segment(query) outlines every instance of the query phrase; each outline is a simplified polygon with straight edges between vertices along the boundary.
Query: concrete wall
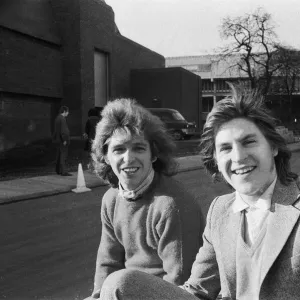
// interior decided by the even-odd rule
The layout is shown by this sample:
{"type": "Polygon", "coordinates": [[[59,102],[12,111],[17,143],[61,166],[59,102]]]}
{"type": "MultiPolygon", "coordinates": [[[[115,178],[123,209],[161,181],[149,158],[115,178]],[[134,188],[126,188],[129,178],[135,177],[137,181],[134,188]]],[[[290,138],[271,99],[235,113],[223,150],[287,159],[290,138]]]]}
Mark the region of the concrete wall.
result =
{"type": "Polygon", "coordinates": [[[35,97],[28,95],[23,95],[7,93],[1,93],[0,102],[0,138],[1,142],[0,145],[0,151],[7,149],[29,144],[34,141],[43,140],[51,136],[51,130],[53,113],[52,104],[53,102],[42,97],[35,97]]]}
{"type": "Polygon", "coordinates": [[[82,134],[88,111],[94,104],[94,50],[105,52],[108,56],[109,78],[109,98],[130,96],[130,68],[151,68],[164,66],[164,57],[120,35],[116,27],[112,8],[101,1],[89,0],[2,0],[0,4],[0,58],[1,62],[0,83],[0,132],[2,141],[9,140],[3,148],[7,148],[45,138],[50,138],[54,118],[61,105],[67,105],[70,109],[68,121],[72,136],[78,136],[82,134]],[[8,124],[17,124],[15,128],[22,128],[26,118],[39,124],[42,114],[47,124],[39,127],[29,125],[30,128],[45,128],[40,134],[31,134],[29,141],[24,131],[14,130],[14,134],[6,131],[13,127],[8,124]],[[20,116],[15,111],[19,107],[23,107],[24,115],[20,116]],[[36,112],[31,106],[41,107],[36,112]]]}
{"type": "MultiPolygon", "coordinates": [[[[80,96],[82,100],[81,105],[82,119],[81,126],[83,126],[87,118],[87,114],[89,109],[94,106],[94,53],[96,49],[107,54],[108,58],[108,66],[110,69],[110,62],[112,58],[112,49],[113,39],[115,32],[114,13],[111,7],[100,1],[89,1],[81,0],[80,3],[80,55],[81,69],[80,74],[82,90],[80,96]]],[[[110,95],[110,85],[108,88],[108,92],[110,95]]],[[[108,78],[110,82],[110,74],[108,74],[108,78]]],[[[111,69],[109,73],[113,72],[111,69]]]]}
{"type": "Polygon", "coordinates": [[[111,63],[112,71],[111,73],[112,77],[112,84],[111,88],[112,94],[111,93],[112,98],[117,97],[130,97],[131,93],[130,72],[133,69],[164,68],[165,62],[164,57],[122,36],[116,35],[114,38],[112,53],[112,59],[111,63]]]}
{"type": "Polygon", "coordinates": [[[181,110],[187,120],[196,122],[198,128],[197,131],[201,125],[202,107],[202,98],[201,83],[201,79],[199,76],[195,76],[194,74],[183,69],[181,72],[182,93],[181,110]]]}
{"type": "Polygon", "coordinates": [[[0,71],[0,87],[1,91],[24,94],[29,94],[38,96],[53,97],[59,98],[62,97],[62,73],[61,56],[59,47],[57,46],[21,33],[0,27],[0,35],[1,45],[0,56],[2,73],[0,71]]]}
{"type": "Polygon", "coordinates": [[[81,93],[82,89],[81,80],[81,60],[80,37],[80,5],[79,1],[71,0],[50,0],[51,5],[54,18],[53,19],[60,34],[61,42],[62,79],[63,93],[61,104],[69,107],[70,111],[68,118],[69,127],[72,135],[80,135],[82,130],[82,120],[83,118],[81,108],[81,100],[82,102],[81,93]]]}
{"type": "Polygon", "coordinates": [[[180,109],[181,91],[181,78],[179,72],[174,72],[170,69],[158,69],[152,70],[146,69],[144,70],[133,70],[131,73],[131,92],[132,96],[139,102],[146,107],[152,107],[169,108],[180,109]]]}
{"type": "Polygon", "coordinates": [[[0,151],[18,146],[25,145],[37,140],[50,138],[52,122],[55,112],[55,107],[59,106],[63,95],[62,80],[62,66],[59,36],[53,23],[52,14],[49,3],[35,0],[2,0],[0,6],[0,59],[1,63],[0,82],[0,151]]]}
{"type": "Polygon", "coordinates": [[[162,68],[158,69],[136,70],[131,71],[131,81],[132,79],[131,89],[132,97],[146,107],[174,108],[181,112],[188,121],[195,121],[198,128],[202,126],[201,115],[201,78],[194,74],[181,68],[162,68]]]}

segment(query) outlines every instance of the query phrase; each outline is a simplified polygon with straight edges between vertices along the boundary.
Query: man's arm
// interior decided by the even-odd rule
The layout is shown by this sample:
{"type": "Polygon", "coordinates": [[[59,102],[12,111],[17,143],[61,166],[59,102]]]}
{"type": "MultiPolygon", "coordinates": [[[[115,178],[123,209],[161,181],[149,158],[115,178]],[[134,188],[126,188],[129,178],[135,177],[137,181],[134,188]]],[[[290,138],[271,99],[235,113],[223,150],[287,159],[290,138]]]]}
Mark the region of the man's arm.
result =
{"type": "Polygon", "coordinates": [[[60,134],[62,141],[64,144],[64,145],[69,143],[70,137],[70,135],[66,119],[63,116],[61,119],[60,130],[60,134]]]}
{"type": "Polygon", "coordinates": [[[216,299],[221,289],[219,270],[215,252],[211,237],[211,232],[212,220],[211,222],[213,207],[218,198],[216,198],[211,205],[207,217],[207,221],[203,235],[203,245],[200,249],[193,264],[190,278],[186,281],[182,288],[201,299],[216,299]]]}
{"type": "Polygon", "coordinates": [[[163,277],[163,279],[174,284],[178,285],[182,283],[183,275],[183,257],[182,232],[182,228],[180,218],[179,210],[175,207],[169,207],[165,213],[163,217],[156,226],[156,228],[159,240],[158,243],[158,254],[161,259],[163,264],[163,268],[166,273],[163,277]]]}
{"type": "Polygon", "coordinates": [[[88,136],[90,132],[90,128],[91,126],[89,118],[86,122],[85,127],[85,134],[88,136]]]}
{"type": "Polygon", "coordinates": [[[103,202],[101,212],[102,231],[100,244],[97,255],[95,276],[94,281],[94,288],[92,298],[99,298],[102,285],[107,276],[112,273],[118,270],[125,268],[125,251],[123,247],[118,240],[115,235],[113,226],[110,221],[107,211],[107,208],[104,200],[103,202]]]}

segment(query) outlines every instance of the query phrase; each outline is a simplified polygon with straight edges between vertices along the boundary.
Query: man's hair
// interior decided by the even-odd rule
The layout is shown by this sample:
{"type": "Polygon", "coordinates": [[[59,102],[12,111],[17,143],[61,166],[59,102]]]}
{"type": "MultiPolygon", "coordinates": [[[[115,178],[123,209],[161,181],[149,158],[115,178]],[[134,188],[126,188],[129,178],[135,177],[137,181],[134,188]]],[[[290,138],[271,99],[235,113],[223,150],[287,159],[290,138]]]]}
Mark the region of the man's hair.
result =
{"type": "Polygon", "coordinates": [[[217,174],[219,173],[215,157],[215,138],[218,131],[223,124],[237,118],[243,118],[248,120],[255,124],[260,130],[273,149],[278,148],[278,155],[274,158],[278,177],[282,184],[286,185],[298,177],[295,173],[291,172],[290,165],[291,152],[289,150],[284,139],[276,130],[276,120],[272,115],[271,111],[265,106],[263,96],[256,90],[248,90],[228,83],[230,86],[233,94],[216,103],[211,112],[208,114],[206,122],[203,129],[203,133],[201,139],[200,147],[203,158],[204,165],[211,175],[217,179],[217,174]]]}
{"type": "Polygon", "coordinates": [[[59,114],[61,114],[65,112],[69,112],[69,108],[66,106],[61,106],[59,110],[59,114]]]}
{"type": "Polygon", "coordinates": [[[109,102],[104,108],[101,113],[102,119],[97,125],[95,138],[92,145],[92,154],[93,164],[96,174],[101,178],[108,181],[112,187],[117,187],[118,183],[118,178],[114,173],[110,165],[105,162],[105,156],[107,153],[109,140],[116,131],[124,130],[124,134],[128,134],[134,136],[143,135],[145,139],[149,142],[152,156],[158,158],[152,164],[155,171],[163,174],[169,176],[176,174],[178,165],[173,155],[175,148],[175,144],[171,137],[167,132],[164,123],[145,108],[138,104],[135,100],[122,98],[109,102]]]}
{"type": "Polygon", "coordinates": [[[97,116],[101,115],[100,114],[97,109],[98,108],[93,107],[95,108],[90,108],[88,112],[88,117],[97,116]]]}

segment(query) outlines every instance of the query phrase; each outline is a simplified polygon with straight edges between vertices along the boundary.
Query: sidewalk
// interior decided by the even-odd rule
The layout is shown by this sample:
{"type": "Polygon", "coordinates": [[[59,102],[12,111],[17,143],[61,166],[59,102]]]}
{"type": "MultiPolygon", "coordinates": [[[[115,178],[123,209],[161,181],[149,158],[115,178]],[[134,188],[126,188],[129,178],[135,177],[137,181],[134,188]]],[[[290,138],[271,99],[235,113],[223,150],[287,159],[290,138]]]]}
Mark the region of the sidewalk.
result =
{"type": "MultiPolygon", "coordinates": [[[[36,177],[4,181],[0,181],[0,204],[8,203],[48,196],[57,194],[70,192],[72,189],[76,188],[77,180],[77,172],[71,172],[72,176],[64,177],[57,175],[48,175],[36,177]]],[[[181,157],[177,158],[179,165],[179,172],[181,172],[198,169],[203,167],[202,161],[200,155],[192,155],[194,156],[181,157]]],[[[106,185],[106,183],[89,171],[84,171],[84,176],[87,188],[93,188],[106,185]]]]}
{"type": "MultiPolygon", "coordinates": [[[[72,189],[76,188],[77,180],[77,172],[71,172],[73,176],[66,177],[62,177],[58,175],[49,175],[37,177],[11,180],[0,182],[0,204],[8,203],[48,196],[57,194],[70,192],[72,189]]],[[[179,165],[179,172],[182,172],[204,168],[200,154],[191,156],[181,157],[177,158],[179,165]]],[[[106,185],[106,183],[89,171],[84,171],[84,176],[87,188],[94,188],[100,186],[106,185]]],[[[300,151],[300,142],[287,145],[292,152],[296,152],[300,151]]]]}

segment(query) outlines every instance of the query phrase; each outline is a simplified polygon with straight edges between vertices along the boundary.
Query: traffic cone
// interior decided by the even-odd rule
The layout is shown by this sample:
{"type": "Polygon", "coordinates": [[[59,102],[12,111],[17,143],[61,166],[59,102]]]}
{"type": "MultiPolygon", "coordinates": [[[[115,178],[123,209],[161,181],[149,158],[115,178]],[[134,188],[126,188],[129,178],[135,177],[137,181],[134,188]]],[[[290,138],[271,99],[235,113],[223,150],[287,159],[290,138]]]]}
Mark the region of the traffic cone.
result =
{"type": "Polygon", "coordinates": [[[88,188],[87,189],[84,177],[83,168],[82,170],[82,165],[80,162],[78,168],[77,183],[77,187],[74,189],[71,190],[76,193],[80,193],[90,191],[92,190],[88,188]]]}

